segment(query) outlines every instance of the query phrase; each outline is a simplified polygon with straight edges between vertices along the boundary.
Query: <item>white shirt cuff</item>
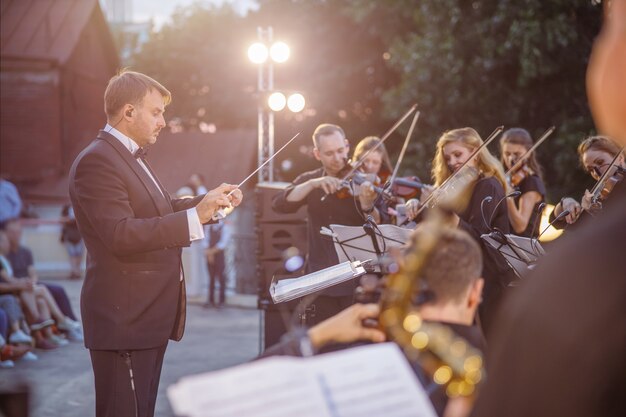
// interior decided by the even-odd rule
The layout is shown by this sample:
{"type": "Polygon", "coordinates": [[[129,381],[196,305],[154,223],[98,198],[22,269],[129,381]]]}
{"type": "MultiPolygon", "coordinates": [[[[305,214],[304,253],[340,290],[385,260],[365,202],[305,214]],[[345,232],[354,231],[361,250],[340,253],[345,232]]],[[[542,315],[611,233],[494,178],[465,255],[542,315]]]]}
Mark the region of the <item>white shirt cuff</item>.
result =
{"type": "Polygon", "coordinates": [[[204,233],[203,227],[200,221],[195,207],[186,210],[187,214],[187,218],[189,234],[189,238],[191,242],[204,238],[205,234],[204,233]]]}

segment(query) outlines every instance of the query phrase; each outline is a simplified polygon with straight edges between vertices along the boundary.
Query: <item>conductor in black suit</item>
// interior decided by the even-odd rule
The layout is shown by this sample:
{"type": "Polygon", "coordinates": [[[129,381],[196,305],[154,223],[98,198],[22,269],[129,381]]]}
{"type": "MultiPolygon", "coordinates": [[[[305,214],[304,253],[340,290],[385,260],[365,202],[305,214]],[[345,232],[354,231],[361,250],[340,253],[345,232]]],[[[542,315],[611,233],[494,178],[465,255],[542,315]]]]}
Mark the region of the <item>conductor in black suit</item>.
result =
{"type": "Polygon", "coordinates": [[[181,248],[204,236],[202,224],[209,223],[219,207],[240,205],[242,194],[236,186],[224,184],[206,194],[190,199],[171,199],[144,157],[144,147],[155,143],[159,132],[165,126],[164,111],[171,98],[170,92],[158,82],[143,74],[127,71],[115,76],[109,81],[104,98],[107,125],[76,159],[70,171],[70,195],[78,225],[88,251],[86,275],[81,295],[81,306],[85,343],[90,352],[95,381],[96,401],[96,416],[153,416],[163,358],[169,338],[177,341],[182,338],[185,321],[185,289],[181,259],[181,248]]]}

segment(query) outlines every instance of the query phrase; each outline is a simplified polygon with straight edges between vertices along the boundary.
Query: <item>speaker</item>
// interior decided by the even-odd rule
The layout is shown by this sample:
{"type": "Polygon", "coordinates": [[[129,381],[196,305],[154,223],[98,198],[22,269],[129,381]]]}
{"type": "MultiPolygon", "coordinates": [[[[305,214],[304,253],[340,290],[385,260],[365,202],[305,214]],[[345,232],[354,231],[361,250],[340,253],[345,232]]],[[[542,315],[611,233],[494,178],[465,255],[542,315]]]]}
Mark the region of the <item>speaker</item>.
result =
{"type": "Polygon", "coordinates": [[[272,208],[272,201],[275,195],[281,192],[290,185],[290,183],[284,182],[262,182],[256,185],[255,193],[257,201],[257,211],[256,215],[259,222],[269,222],[284,223],[305,222],[307,217],[307,212],[306,205],[302,206],[299,210],[294,213],[277,213],[272,208]]]}
{"type": "Polygon", "coordinates": [[[270,223],[260,222],[257,227],[258,249],[257,254],[260,258],[271,259],[281,258],[285,250],[291,247],[296,247],[302,255],[306,254],[308,248],[307,231],[307,223],[270,223]]]}

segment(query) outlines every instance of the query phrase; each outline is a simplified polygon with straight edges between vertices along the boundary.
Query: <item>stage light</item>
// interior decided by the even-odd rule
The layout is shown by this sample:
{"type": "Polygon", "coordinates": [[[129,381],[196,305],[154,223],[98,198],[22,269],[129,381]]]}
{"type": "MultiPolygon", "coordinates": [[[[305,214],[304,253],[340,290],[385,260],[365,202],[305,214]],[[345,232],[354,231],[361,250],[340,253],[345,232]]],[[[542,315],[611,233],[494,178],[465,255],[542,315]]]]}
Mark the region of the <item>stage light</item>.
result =
{"type": "Polygon", "coordinates": [[[282,42],[275,42],[270,48],[270,56],[272,60],[278,63],[283,63],[287,61],[290,55],[290,49],[286,43],[282,42]]]}
{"type": "Polygon", "coordinates": [[[299,93],[295,93],[295,94],[290,95],[287,101],[287,105],[290,111],[296,113],[300,112],[304,109],[305,105],[305,99],[303,95],[299,93]]]}
{"type": "Polygon", "coordinates": [[[267,60],[268,56],[268,48],[263,43],[257,42],[253,44],[248,48],[248,57],[250,61],[256,64],[262,64],[267,60]]]}
{"type": "Polygon", "coordinates": [[[273,92],[268,98],[268,105],[272,111],[276,112],[280,111],[284,109],[286,104],[286,98],[284,94],[280,92],[273,92]]]}

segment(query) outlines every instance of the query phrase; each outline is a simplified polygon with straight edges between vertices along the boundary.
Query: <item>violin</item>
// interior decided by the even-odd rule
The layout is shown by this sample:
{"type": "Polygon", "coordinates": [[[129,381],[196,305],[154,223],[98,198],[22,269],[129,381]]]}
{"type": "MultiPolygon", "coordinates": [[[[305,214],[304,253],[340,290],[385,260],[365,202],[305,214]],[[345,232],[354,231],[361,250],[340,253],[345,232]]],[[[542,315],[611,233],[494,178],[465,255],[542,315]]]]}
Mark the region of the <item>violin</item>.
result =
{"type": "Polygon", "coordinates": [[[421,192],[424,185],[415,175],[410,177],[400,178],[395,178],[390,185],[391,189],[390,191],[393,196],[405,199],[406,200],[417,197],[421,192]]]}
{"type": "Polygon", "coordinates": [[[524,162],[519,168],[507,176],[509,182],[513,187],[517,187],[524,179],[535,174],[535,172],[524,162]]]}
{"type": "Polygon", "coordinates": [[[626,170],[624,168],[617,166],[613,166],[616,170],[612,175],[608,175],[601,177],[597,184],[592,191],[592,203],[598,203],[606,200],[617,184],[619,184],[624,178],[626,170]]]}

